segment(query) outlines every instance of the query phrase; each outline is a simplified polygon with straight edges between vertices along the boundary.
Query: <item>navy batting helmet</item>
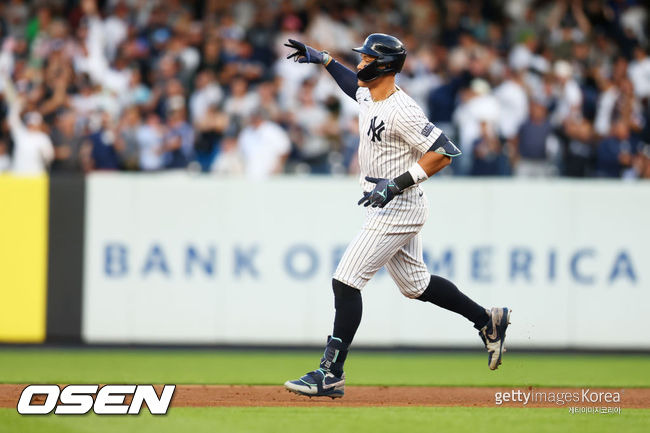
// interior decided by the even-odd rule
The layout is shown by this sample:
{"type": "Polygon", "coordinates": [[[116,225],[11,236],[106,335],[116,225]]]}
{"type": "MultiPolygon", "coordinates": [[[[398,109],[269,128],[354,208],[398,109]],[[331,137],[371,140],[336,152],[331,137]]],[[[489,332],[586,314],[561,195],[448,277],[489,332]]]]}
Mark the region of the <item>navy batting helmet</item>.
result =
{"type": "Polygon", "coordinates": [[[394,36],[380,33],[375,33],[368,36],[362,46],[357,48],[353,48],[353,51],[375,57],[376,59],[360,70],[357,74],[358,79],[365,82],[374,80],[380,76],[392,72],[400,72],[404,64],[407,52],[402,42],[394,36]]]}

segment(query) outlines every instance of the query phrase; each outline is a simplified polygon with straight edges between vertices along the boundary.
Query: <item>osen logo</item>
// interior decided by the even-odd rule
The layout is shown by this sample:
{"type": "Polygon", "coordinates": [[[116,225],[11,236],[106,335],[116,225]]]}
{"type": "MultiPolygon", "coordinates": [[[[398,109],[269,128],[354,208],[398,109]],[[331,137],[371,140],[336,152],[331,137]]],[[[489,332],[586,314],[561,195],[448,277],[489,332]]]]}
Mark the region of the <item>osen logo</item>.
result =
{"type": "Polygon", "coordinates": [[[165,385],[159,398],[153,385],[104,385],[100,390],[99,385],[69,385],[61,389],[56,385],[49,385],[29,385],[22,391],[17,407],[18,413],[25,415],[49,414],[54,410],[55,415],[76,415],[88,413],[91,409],[97,414],[128,415],[139,415],[142,405],[145,401],[150,413],[156,415],[166,415],[177,385],[165,385]],[[36,395],[46,397],[42,403],[33,400],[36,395]],[[131,404],[125,404],[126,397],[132,395],[131,404]]]}

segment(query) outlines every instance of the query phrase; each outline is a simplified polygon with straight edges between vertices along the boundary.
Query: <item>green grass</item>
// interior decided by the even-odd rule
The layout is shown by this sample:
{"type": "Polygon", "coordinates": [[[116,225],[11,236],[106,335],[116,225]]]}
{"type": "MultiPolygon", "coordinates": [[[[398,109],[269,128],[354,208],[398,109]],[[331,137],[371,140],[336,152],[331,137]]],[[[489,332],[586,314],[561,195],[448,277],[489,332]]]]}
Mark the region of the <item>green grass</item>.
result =
{"type": "Polygon", "coordinates": [[[650,410],[624,409],[621,414],[598,415],[594,414],[570,414],[567,409],[481,408],[324,408],[172,408],[167,416],[142,415],[133,417],[125,416],[19,416],[14,409],[0,409],[0,432],[40,433],[87,432],[100,433],[117,432],[158,433],[190,431],[194,433],[207,432],[213,433],[224,432],[232,433],[245,432],[310,433],[329,432],[406,432],[410,433],[451,432],[494,433],[495,431],[537,433],[580,432],[601,433],[618,431],[628,433],[647,432],[650,424],[650,410]]]}
{"type": "MultiPolygon", "coordinates": [[[[194,433],[243,432],[314,433],[335,431],[360,433],[405,432],[523,432],[530,433],[587,432],[594,433],[620,431],[629,433],[650,431],[650,410],[624,409],[621,415],[570,414],[568,408],[540,409],[526,408],[400,407],[350,408],[339,407],[265,408],[172,408],[167,416],[151,416],[144,410],[140,416],[19,416],[15,409],[0,409],[0,433],[117,432],[158,433],[190,431],[194,433]]],[[[0,349],[0,383],[121,383],[280,384],[313,368],[320,356],[319,352],[293,352],[150,350],[133,350],[84,349],[74,350],[32,348],[22,349],[5,347],[0,349]]],[[[494,372],[487,370],[485,354],[420,353],[412,354],[353,352],[346,366],[349,385],[532,386],[573,386],[650,387],[650,356],[539,355],[507,353],[501,370],[494,372]]]]}
{"type": "MultiPolygon", "coordinates": [[[[26,349],[2,348],[0,352],[0,383],[164,383],[187,384],[249,384],[278,385],[316,367],[320,353],[291,352],[152,350],[110,350],[106,349],[74,350],[31,348],[26,349]]],[[[496,371],[488,371],[486,354],[416,353],[418,354],[351,352],[346,365],[347,384],[352,385],[490,386],[650,387],[650,356],[543,355],[507,353],[501,368],[496,371]]]]}

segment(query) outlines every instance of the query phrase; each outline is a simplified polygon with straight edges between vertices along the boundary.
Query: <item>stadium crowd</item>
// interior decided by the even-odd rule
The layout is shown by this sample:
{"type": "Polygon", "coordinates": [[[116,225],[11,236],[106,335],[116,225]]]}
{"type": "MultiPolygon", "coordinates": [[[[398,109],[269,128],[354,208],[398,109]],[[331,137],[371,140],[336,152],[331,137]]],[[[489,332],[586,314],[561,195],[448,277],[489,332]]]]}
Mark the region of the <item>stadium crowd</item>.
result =
{"type": "Polygon", "coordinates": [[[296,64],[285,58],[290,50],[282,45],[289,37],[327,51],[353,69],[358,59],[349,48],[361,45],[367,33],[382,32],[400,37],[410,51],[398,83],[459,146],[465,155],[444,172],[455,175],[487,175],[650,178],[650,47],[647,2],[630,0],[498,0],[324,1],[300,0],[10,0],[0,3],[0,110],[5,120],[0,128],[0,170],[24,173],[108,170],[149,171],[179,169],[262,178],[278,173],[346,174],[358,172],[356,156],[359,135],[355,102],[341,92],[323,67],[296,64]]]}

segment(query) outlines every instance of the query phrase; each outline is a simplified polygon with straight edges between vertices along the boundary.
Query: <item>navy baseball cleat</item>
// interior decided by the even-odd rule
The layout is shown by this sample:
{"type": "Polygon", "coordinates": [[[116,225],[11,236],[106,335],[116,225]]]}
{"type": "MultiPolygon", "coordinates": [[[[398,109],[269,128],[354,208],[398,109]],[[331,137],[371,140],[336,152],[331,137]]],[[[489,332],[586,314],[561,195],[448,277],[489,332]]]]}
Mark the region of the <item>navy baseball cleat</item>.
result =
{"type": "Polygon", "coordinates": [[[300,379],[285,382],[284,386],[291,392],[301,395],[312,397],[324,397],[339,398],[344,396],[345,373],[340,377],[335,376],[334,374],[320,368],[308,373],[300,379]]]}
{"type": "Polygon", "coordinates": [[[494,308],[487,312],[490,318],[487,324],[479,331],[479,335],[483,341],[488,352],[488,365],[491,370],[496,370],[501,363],[502,354],[505,350],[504,343],[506,335],[506,330],[510,322],[511,309],[505,308],[494,308]]]}

